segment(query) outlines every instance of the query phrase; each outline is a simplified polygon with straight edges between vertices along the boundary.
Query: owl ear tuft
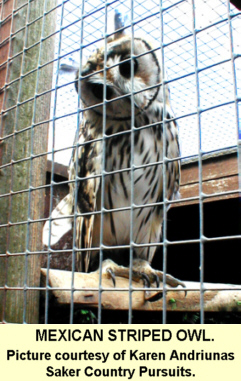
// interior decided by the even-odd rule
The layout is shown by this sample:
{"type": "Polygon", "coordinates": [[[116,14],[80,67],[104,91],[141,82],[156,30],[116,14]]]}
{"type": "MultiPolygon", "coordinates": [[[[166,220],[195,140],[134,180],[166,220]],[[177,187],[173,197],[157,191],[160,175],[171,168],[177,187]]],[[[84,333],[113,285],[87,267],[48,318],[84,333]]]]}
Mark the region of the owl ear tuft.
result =
{"type": "Polygon", "coordinates": [[[125,26],[127,19],[126,15],[123,19],[123,15],[117,10],[119,9],[115,9],[114,22],[114,31],[118,31],[117,33],[114,34],[114,40],[116,40],[124,36],[125,34],[125,30],[123,29],[125,26]],[[121,30],[119,31],[117,30],[121,30]]]}

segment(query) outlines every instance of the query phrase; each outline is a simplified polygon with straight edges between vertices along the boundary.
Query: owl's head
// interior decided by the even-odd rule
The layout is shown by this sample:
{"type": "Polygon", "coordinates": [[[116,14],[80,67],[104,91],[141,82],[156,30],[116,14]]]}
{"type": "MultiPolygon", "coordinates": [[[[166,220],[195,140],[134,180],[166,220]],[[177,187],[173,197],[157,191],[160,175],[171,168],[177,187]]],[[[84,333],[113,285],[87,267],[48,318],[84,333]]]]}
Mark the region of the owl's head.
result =
{"type": "MultiPolygon", "coordinates": [[[[135,111],[135,115],[143,112],[153,106],[155,100],[161,100],[162,94],[160,90],[160,65],[156,53],[143,38],[133,38],[133,55],[132,52],[132,40],[130,36],[117,35],[113,38],[108,40],[106,46],[106,52],[104,47],[99,48],[89,57],[80,74],[80,82],[81,88],[80,96],[85,107],[98,105],[92,109],[99,114],[103,114],[103,104],[104,84],[106,84],[106,116],[113,119],[124,119],[131,118],[131,93],[133,90],[133,96],[135,111]]],[[[76,80],[76,88],[78,92],[78,80],[76,80]]],[[[77,78],[79,78],[78,72],[77,78]]]]}

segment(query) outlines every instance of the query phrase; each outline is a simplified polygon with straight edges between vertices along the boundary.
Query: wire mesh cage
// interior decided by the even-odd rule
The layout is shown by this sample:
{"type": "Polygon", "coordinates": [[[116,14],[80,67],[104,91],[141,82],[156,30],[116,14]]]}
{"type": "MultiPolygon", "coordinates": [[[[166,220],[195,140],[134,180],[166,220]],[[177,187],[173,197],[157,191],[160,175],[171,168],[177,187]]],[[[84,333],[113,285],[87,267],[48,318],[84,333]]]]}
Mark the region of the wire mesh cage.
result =
{"type": "MultiPolygon", "coordinates": [[[[217,310],[235,311],[229,322],[240,320],[240,227],[240,92],[241,84],[240,11],[228,1],[180,0],[154,0],[147,2],[135,0],[92,1],[62,0],[8,0],[1,2],[0,79],[1,136],[0,157],[0,314],[3,323],[96,322],[184,322],[190,312],[193,320],[203,323],[218,320],[217,310]],[[90,140],[103,145],[101,171],[86,175],[80,153],[88,146],[81,130],[86,112],[97,107],[83,102],[82,88],[85,80],[84,67],[91,57],[103,49],[103,65],[94,69],[105,78],[97,104],[102,115],[100,136],[91,136],[90,140]],[[121,265],[126,266],[127,259],[130,280],[136,273],[132,263],[140,247],[156,248],[152,267],[163,272],[163,284],[146,281],[143,273],[139,285],[127,279],[125,292],[108,268],[108,278],[102,265],[111,250],[105,240],[107,228],[114,231],[119,227],[105,224],[105,217],[123,210],[129,238],[117,239],[114,250],[121,265]],[[122,109],[123,116],[129,108],[129,131],[109,131],[108,112],[113,96],[108,96],[109,74],[121,62],[106,65],[110,55],[108,45],[119,33],[130,37],[130,47],[127,60],[130,69],[129,90],[124,94],[115,95],[116,101],[127,98],[130,106],[122,109]],[[135,63],[148,56],[159,57],[161,72],[159,83],[146,85],[145,89],[159,93],[162,100],[162,114],[155,121],[148,121],[136,127],[137,94],[142,92],[135,87],[135,63]],[[137,165],[134,157],[137,129],[145,132],[160,126],[163,135],[161,152],[168,152],[170,123],[175,125],[179,135],[180,151],[173,156],[159,154],[154,160],[137,165]],[[146,169],[146,180],[154,168],[160,168],[163,186],[162,197],[143,202],[142,208],[136,204],[135,172],[146,169]],[[158,221],[161,233],[155,241],[135,242],[136,211],[147,210],[161,209],[164,217],[158,221]],[[72,209],[66,219],[68,227],[57,242],[51,242],[52,222],[61,225],[61,218],[51,213],[69,192],[73,188],[72,209]],[[126,165],[117,169],[107,163],[108,149],[117,145],[124,135],[128,136],[130,159],[122,158],[126,165]],[[90,179],[100,179],[99,204],[91,211],[79,206],[80,190],[84,193],[90,179]],[[122,182],[127,172],[129,177],[128,203],[117,199],[114,207],[105,184],[110,176],[118,177],[125,194],[125,186],[122,182]],[[89,233],[98,236],[98,247],[92,248],[77,244],[81,224],[92,219],[99,218],[100,228],[89,233]],[[180,197],[168,196],[168,178],[166,168],[177,162],[181,163],[180,197]],[[89,283],[88,274],[77,273],[78,257],[98,251],[98,259],[91,269],[97,284],[89,283]],[[172,291],[166,284],[168,277],[167,272],[185,281],[186,291],[180,286],[172,291]],[[138,38],[145,41],[148,52],[136,54],[133,42],[138,38]],[[48,232],[47,242],[41,242],[44,223],[48,232]],[[117,14],[122,18],[120,28],[116,30],[114,21],[117,14]],[[127,253],[124,261],[122,255],[124,248],[127,253]],[[68,167],[75,154],[76,161],[68,167]]],[[[143,77],[155,69],[146,67],[143,77]]],[[[149,145],[151,151],[155,145],[155,139],[149,145]]],[[[113,153],[112,161],[118,161],[119,150],[116,158],[113,153]]]]}

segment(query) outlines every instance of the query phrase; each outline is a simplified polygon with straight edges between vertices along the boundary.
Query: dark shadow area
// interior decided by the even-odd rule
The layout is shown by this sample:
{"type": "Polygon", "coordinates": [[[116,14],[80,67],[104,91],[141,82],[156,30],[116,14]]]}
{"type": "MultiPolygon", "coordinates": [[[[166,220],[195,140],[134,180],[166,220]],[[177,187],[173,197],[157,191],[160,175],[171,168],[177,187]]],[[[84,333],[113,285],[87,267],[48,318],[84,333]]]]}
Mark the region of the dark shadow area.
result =
{"type": "MultiPolygon", "coordinates": [[[[241,284],[241,275],[240,271],[241,265],[241,248],[240,239],[227,239],[229,238],[210,242],[205,242],[203,246],[204,258],[204,282],[221,283],[241,284]]],[[[240,209],[240,201],[236,198],[227,200],[210,202],[204,204],[203,213],[204,236],[208,238],[237,236],[241,234],[240,209]]],[[[193,281],[199,281],[200,251],[200,247],[199,243],[188,243],[177,245],[169,245],[168,252],[167,268],[168,272],[181,279],[193,281]]],[[[199,204],[188,206],[173,208],[168,212],[168,240],[173,241],[199,239],[199,204]]],[[[157,253],[152,264],[155,268],[155,263],[159,262],[157,253]]]]}

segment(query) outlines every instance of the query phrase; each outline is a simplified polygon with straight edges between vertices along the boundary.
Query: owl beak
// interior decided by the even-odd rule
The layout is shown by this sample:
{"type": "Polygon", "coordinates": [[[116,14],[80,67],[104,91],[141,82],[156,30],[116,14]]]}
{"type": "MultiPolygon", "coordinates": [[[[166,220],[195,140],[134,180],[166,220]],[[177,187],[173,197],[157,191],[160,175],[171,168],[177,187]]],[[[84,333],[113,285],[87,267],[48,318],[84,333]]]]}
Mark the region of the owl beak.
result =
{"type": "Polygon", "coordinates": [[[79,71],[78,71],[76,76],[75,87],[78,94],[78,92],[79,88],[78,90],[79,84],[78,86],[79,80],[79,76],[82,79],[81,77],[85,77],[89,75],[93,72],[93,65],[92,65],[88,62],[83,69],[80,76],[79,75],[79,71]]]}

